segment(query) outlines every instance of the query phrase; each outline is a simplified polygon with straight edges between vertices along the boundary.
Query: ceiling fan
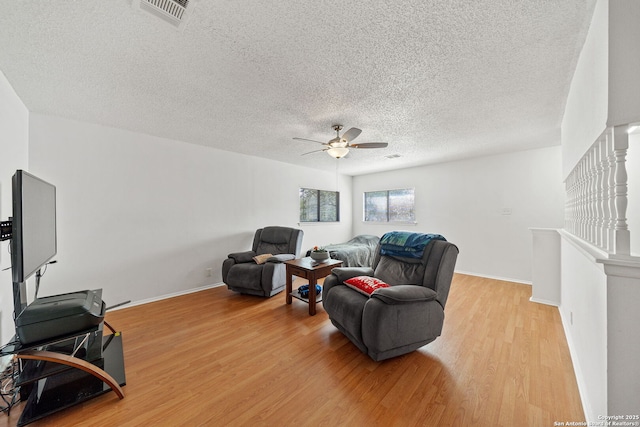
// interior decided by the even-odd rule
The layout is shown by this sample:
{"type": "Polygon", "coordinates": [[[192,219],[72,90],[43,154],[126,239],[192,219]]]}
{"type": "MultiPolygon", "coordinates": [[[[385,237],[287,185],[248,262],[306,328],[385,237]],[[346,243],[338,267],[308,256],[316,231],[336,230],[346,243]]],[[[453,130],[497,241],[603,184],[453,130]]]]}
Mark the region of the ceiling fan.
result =
{"type": "Polygon", "coordinates": [[[293,139],[313,142],[321,144],[325,146],[325,148],[308,152],[301,155],[305,155],[317,152],[326,151],[331,156],[337,159],[346,156],[351,148],[365,148],[369,149],[374,148],[384,148],[388,146],[388,143],[378,142],[373,142],[356,144],[352,144],[351,141],[357,137],[358,137],[362,130],[355,128],[351,128],[345,132],[341,137],[339,132],[343,129],[343,125],[333,125],[332,127],[336,132],[337,136],[326,143],[309,139],[294,137],[293,139]]]}

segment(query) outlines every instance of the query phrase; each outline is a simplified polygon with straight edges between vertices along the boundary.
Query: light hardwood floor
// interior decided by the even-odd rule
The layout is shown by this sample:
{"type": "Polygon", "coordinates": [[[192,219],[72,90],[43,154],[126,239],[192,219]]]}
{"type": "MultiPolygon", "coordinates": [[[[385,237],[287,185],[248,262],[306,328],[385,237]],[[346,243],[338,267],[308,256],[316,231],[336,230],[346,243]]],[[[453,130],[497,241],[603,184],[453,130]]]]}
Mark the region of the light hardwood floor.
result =
{"type": "MultiPolygon", "coordinates": [[[[36,426],[321,426],[553,426],[555,421],[585,421],[563,329],[557,308],[529,302],[531,286],[456,274],[445,311],[446,317],[442,337],[416,352],[382,362],[375,362],[362,353],[332,326],[320,304],[316,316],[308,316],[307,306],[296,300],[287,307],[283,293],[269,299],[239,295],[221,287],[131,308],[109,312],[106,319],[123,334],[127,382],[123,401],[110,393],[32,424],[36,426]]],[[[0,414],[0,426],[15,425],[21,408],[16,407],[9,418],[0,414]]]]}

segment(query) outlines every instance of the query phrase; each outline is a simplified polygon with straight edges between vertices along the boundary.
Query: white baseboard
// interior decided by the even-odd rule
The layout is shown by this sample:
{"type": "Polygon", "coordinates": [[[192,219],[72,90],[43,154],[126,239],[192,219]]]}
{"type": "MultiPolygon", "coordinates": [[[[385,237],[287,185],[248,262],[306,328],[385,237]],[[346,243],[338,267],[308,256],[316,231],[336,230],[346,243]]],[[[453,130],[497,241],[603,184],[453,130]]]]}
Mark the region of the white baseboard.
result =
{"type": "Polygon", "coordinates": [[[517,279],[508,278],[496,276],[480,274],[478,273],[455,270],[455,273],[463,274],[468,275],[480,277],[497,280],[517,283],[529,285],[533,285],[531,281],[524,281],[517,279]]]}
{"type": "Polygon", "coordinates": [[[218,282],[220,283],[216,283],[195,288],[188,289],[183,291],[176,292],[138,301],[131,302],[114,308],[109,311],[112,311],[122,309],[159,301],[166,299],[189,294],[206,290],[226,285],[222,282],[218,282]]]}
{"type": "Polygon", "coordinates": [[[547,300],[538,298],[530,297],[529,301],[536,303],[538,303],[553,306],[558,307],[559,305],[558,303],[550,300],[547,300]]]}
{"type": "MultiPolygon", "coordinates": [[[[226,285],[222,282],[212,284],[173,293],[142,300],[132,302],[110,309],[112,311],[137,306],[179,296],[214,288],[226,285]]],[[[481,277],[498,280],[531,285],[531,282],[529,282],[513,279],[494,276],[484,275],[476,273],[461,271],[454,271],[457,273],[468,275],[481,277]]],[[[535,302],[541,302],[540,300],[535,302]]]]}

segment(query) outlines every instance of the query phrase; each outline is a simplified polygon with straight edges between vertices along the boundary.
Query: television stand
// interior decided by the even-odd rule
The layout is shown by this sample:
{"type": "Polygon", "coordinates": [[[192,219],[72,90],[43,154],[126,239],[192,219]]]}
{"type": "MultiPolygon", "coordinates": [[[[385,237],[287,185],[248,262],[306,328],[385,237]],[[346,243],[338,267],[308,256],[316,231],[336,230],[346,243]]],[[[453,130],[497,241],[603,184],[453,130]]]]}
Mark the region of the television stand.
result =
{"type": "Polygon", "coordinates": [[[50,351],[42,350],[31,350],[16,354],[17,359],[57,363],[82,370],[96,377],[105,383],[117,394],[120,399],[124,398],[124,393],[119,385],[113,377],[106,372],[95,365],[84,360],[71,356],[50,351]]]}
{"type": "Polygon", "coordinates": [[[122,334],[117,331],[103,337],[103,322],[100,325],[84,331],[50,341],[35,343],[24,346],[14,337],[15,344],[9,344],[1,351],[0,355],[14,355],[20,360],[20,372],[14,386],[20,387],[20,398],[26,403],[17,425],[22,426],[113,390],[121,400],[124,396],[121,386],[126,384],[123,355],[122,334]]]}

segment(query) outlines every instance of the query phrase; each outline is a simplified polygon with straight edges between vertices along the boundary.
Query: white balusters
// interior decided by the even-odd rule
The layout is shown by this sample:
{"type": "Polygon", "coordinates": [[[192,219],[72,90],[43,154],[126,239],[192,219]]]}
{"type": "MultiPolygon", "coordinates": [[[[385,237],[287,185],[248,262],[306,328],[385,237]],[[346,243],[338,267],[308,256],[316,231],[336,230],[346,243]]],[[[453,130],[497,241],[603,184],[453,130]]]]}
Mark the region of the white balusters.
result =
{"type": "Polygon", "coordinates": [[[604,247],[604,196],[605,192],[604,185],[605,178],[604,171],[604,167],[606,152],[606,138],[604,142],[601,140],[597,147],[596,154],[596,202],[596,246],[600,247],[604,247]]]}
{"type": "Polygon", "coordinates": [[[614,237],[615,241],[615,248],[614,253],[622,255],[630,255],[630,239],[629,232],[626,220],[626,212],[628,203],[627,194],[627,183],[626,156],[628,148],[628,139],[627,126],[623,127],[614,127],[614,149],[616,166],[615,181],[615,204],[616,210],[615,233],[614,237]]]}
{"type": "Polygon", "coordinates": [[[608,242],[605,250],[610,253],[614,252],[614,234],[616,213],[615,202],[615,169],[616,165],[615,160],[615,154],[613,148],[613,135],[607,133],[607,156],[609,164],[608,187],[608,198],[609,214],[607,227],[608,235],[608,242]]]}
{"type": "Polygon", "coordinates": [[[588,240],[597,245],[596,231],[597,217],[597,193],[598,191],[597,186],[598,180],[596,174],[597,174],[596,165],[596,156],[598,144],[589,152],[587,157],[588,163],[588,187],[589,192],[588,203],[589,218],[588,229],[588,240]]]}
{"type": "Polygon", "coordinates": [[[565,181],[565,226],[568,231],[611,254],[630,255],[630,237],[626,220],[627,198],[627,186],[626,157],[628,146],[627,126],[608,127],[578,163],[565,181]]]}

